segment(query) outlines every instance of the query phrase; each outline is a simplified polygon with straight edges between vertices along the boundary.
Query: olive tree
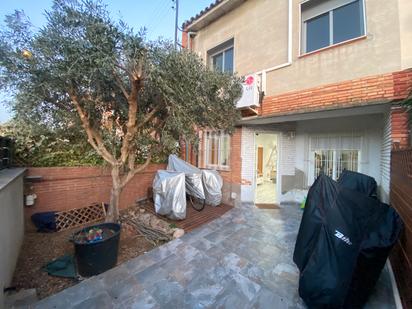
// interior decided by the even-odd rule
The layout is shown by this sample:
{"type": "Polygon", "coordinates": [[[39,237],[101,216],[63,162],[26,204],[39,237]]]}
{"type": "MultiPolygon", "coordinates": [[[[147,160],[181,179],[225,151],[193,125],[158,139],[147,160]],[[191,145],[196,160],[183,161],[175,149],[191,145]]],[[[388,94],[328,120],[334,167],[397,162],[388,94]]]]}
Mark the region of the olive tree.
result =
{"type": "Polygon", "coordinates": [[[35,32],[23,12],[17,11],[5,19],[7,27],[0,32],[0,82],[4,90],[12,94],[10,102],[17,116],[21,115],[52,127],[82,127],[88,142],[97,154],[103,158],[111,168],[112,184],[110,204],[107,217],[108,222],[117,220],[120,194],[125,185],[138,173],[145,169],[157,153],[172,151],[183,140],[195,143],[197,130],[204,128],[232,130],[238,117],[235,102],[241,93],[240,79],[234,76],[215,72],[207,68],[198,56],[186,50],[177,51],[169,41],[146,42],[142,31],[136,33],[123,22],[113,20],[109,15],[105,6],[99,2],[70,0],[55,0],[51,9],[46,12],[47,23],[35,32]]]}

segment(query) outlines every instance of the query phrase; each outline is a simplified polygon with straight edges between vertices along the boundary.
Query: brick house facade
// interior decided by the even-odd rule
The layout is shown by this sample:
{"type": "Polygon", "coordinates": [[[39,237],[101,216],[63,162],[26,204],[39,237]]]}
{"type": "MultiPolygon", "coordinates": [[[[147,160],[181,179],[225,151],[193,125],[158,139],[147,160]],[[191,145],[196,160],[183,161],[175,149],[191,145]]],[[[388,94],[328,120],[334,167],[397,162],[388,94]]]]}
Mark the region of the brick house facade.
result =
{"type": "Polygon", "coordinates": [[[318,111],[328,109],[334,109],[355,107],[361,105],[381,104],[396,101],[404,100],[412,90],[412,69],[408,69],[403,71],[364,77],[352,80],[323,85],[317,87],[265,97],[260,107],[259,116],[266,116],[284,114],[299,113],[313,111],[318,111]]]}
{"type": "Polygon", "coordinates": [[[224,189],[226,201],[258,201],[262,186],[274,187],[275,195],[271,195],[272,202],[279,202],[283,194],[293,190],[306,190],[311,184],[320,170],[325,170],[336,179],[345,167],[373,176],[378,183],[382,200],[389,200],[390,151],[393,147],[402,148],[410,146],[408,116],[400,105],[412,92],[412,25],[405,12],[412,11],[412,3],[407,0],[399,0],[386,2],[370,0],[332,0],[314,1],[284,0],[278,1],[256,0],[216,0],[207,8],[183,24],[182,44],[196,53],[212,68],[253,79],[253,88],[244,87],[244,96],[237,104],[243,116],[229,142],[224,137],[207,132],[199,132],[201,139],[198,151],[189,151],[191,161],[199,166],[219,169],[225,181],[224,189]],[[329,26],[318,33],[321,24],[313,25],[319,22],[327,22],[329,26]],[[323,42],[319,39],[326,31],[328,35],[323,42]],[[225,159],[230,148],[229,160],[220,161],[221,156],[225,159]]]}

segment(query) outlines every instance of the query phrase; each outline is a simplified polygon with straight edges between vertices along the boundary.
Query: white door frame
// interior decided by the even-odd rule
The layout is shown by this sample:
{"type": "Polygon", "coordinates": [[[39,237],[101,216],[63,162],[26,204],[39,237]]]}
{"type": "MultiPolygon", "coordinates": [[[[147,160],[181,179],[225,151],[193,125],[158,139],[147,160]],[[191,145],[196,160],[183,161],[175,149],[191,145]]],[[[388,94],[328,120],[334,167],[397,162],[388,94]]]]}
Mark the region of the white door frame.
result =
{"type": "Polygon", "coordinates": [[[256,203],[257,191],[257,158],[256,154],[257,150],[257,144],[256,140],[257,134],[277,135],[277,144],[276,173],[276,198],[274,203],[280,203],[281,186],[280,171],[281,148],[281,142],[280,138],[282,133],[278,131],[264,130],[255,130],[253,133],[253,137],[254,165],[253,163],[254,169],[254,173],[253,202],[256,203]]]}

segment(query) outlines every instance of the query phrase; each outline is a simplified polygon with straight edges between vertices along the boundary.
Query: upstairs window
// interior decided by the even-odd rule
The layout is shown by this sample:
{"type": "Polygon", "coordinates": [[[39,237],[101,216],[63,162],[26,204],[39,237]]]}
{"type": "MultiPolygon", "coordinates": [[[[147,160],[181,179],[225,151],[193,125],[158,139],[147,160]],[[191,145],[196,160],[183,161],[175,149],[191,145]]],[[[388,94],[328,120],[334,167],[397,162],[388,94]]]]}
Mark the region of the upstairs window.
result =
{"type": "Polygon", "coordinates": [[[213,56],[212,57],[213,67],[215,71],[223,72],[231,74],[233,74],[233,47],[230,48],[217,54],[213,56]]]}
{"type": "Polygon", "coordinates": [[[307,53],[365,35],[364,4],[364,0],[310,0],[301,4],[302,28],[302,53],[307,53]]]}
{"type": "Polygon", "coordinates": [[[222,72],[224,73],[233,74],[234,70],[234,56],[233,39],[232,39],[208,51],[209,62],[211,67],[216,71],[222,72]]]}

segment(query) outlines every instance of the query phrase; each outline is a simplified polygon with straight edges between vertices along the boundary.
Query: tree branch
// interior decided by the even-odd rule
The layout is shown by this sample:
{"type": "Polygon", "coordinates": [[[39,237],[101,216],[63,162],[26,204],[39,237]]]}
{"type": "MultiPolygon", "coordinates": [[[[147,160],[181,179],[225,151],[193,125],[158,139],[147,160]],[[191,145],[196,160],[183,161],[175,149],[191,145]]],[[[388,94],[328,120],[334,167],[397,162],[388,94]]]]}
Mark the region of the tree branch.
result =
{"type": "Polygon", "coordinates": [[[131,73],[127,68],[123,66],[118,64],[118,63],[113,64],[116,65],[114,66],[122,70],[128,74],[129,75],[131,75],[131,73]]]}
{"type": "Polygon", "coordinates": [[[137,131],[137,123],[136,123],[138,107],[138,94],[141,88],[141,79],[140,78],[131,80],[131,92],[129,96],[128,103],[129,107],[128,112],[128,121],[126,127],[126,132],[123,141],[121,149],[121,154],[120,161],[123,165],[126,163],[129,153],[130,144],[134,138],[137,131]]]}
{"type": "Polygon", "coordinates": [[[135,166],[135,160],[136,156],[135,153],[130,153],[129,155],[128,162],[128,166],[129,170],[134,170],[135,166]]]}
{"type": "Polygon", "coordinates": [[[96,151],[100,155],[108,162],[113,165],[115,165],[116,161],[112,154],[109,153],[105,146],[101,137],[99,133],[94,130],[91,125],[86,113],[81,106],[78,97],[75,92],[73,88],[69,90],[69,95],[72,101],[76,108],[78,114],[88,137],[88,140],[91,145],[96,151]]]}
{"type": "Polygon", "coordinates": [[[150,164],[153,152],[153,147],[149,152],[148,157],[147,157],[145,162],[141,165],[139,165],[139,167],[132,170],[129,170],[125,177],[124,176],[121,180],[121,187],[124,187],[135,175],[136,174],[142,171],[150,164]]]}
{"type": "Polygon", "coordinates": [[[142,122],[137,125],[137,129],[139,130],[140,129],[146,124],[154,118],[156,113],[160,110],[161,106],[157,106],[150,112],[146,115],[142,122]]]}
{"type": "Polygon", "coordinates": [[[116,82],[117,86],[118,85],[126,99],[128,100],[129,98],[129,94],[124,86],[124,85],[120,77],[116,72],[117,71],[113,70],[113,74],[115,78],[116,82]]]}

